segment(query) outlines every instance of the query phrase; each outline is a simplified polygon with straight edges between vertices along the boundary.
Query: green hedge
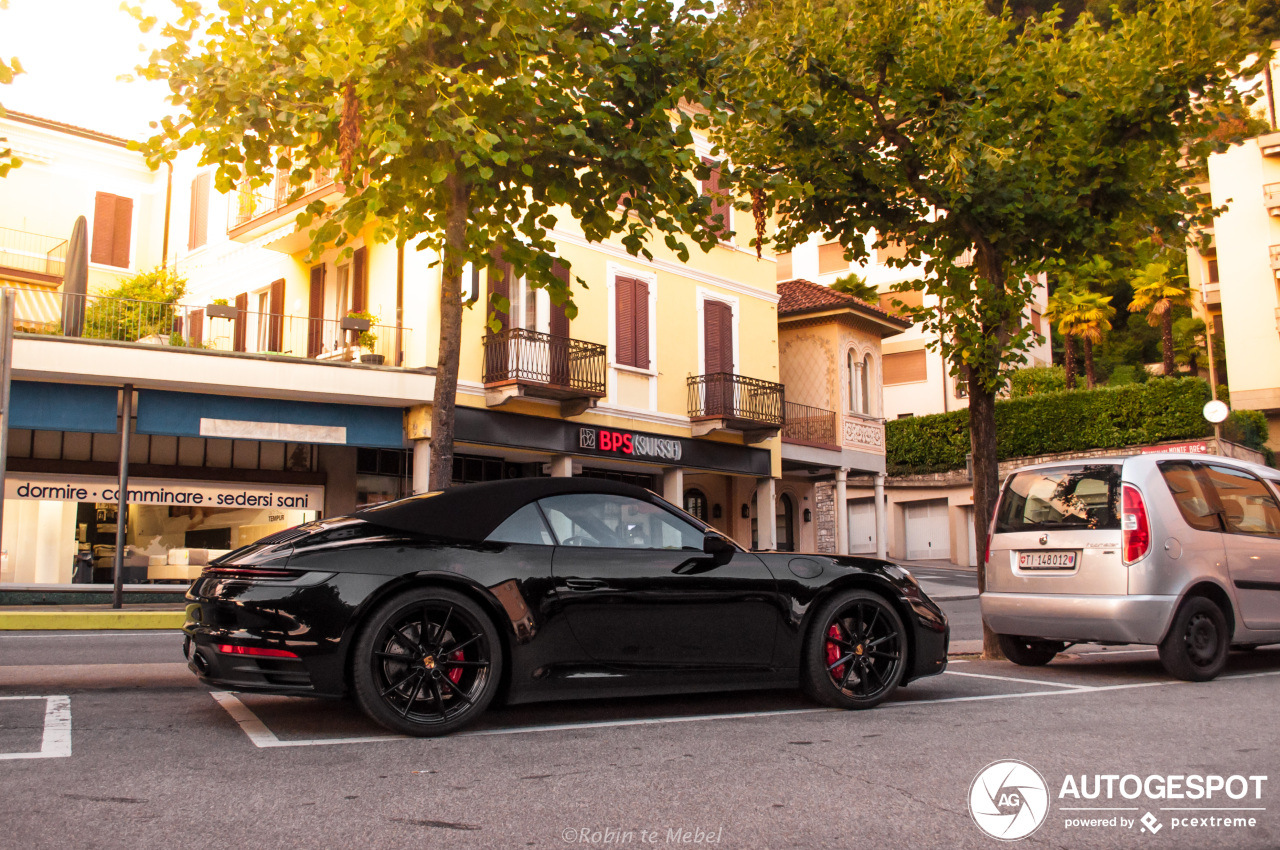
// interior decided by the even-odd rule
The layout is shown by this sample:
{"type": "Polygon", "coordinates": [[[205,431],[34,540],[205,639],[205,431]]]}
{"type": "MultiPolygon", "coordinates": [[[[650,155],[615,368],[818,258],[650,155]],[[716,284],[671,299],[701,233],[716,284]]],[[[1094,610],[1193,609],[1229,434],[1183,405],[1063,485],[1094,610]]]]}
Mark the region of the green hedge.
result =
{"type": "MultiPolygon", "coordinates": [[[[1039,393],[1027,397],[997,401],[996,406],[997,449],[999,459],[1147,444],[1166,440],[1199,439],[1213,433],[1201,410],[1211,397],[1207,382],[1192,378],[1156,378],[1145,383],[1086,390],[1039,393]]],[[[967,409],[948,413],[892,420],[886,423],[887,471],[899,475],[964,468],[970,444],[967,409]]]]}

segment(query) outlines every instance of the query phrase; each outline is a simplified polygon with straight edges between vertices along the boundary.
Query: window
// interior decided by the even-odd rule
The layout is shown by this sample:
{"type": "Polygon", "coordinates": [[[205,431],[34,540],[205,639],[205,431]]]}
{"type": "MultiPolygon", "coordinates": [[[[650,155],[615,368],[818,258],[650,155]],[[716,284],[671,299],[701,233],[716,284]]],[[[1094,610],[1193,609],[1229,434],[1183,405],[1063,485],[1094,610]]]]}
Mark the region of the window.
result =
{"type": "Polygon", "coordinates": [[[270,316],[270,289],[265,289],[254,294],[255,302],[255,312],[254,319],[256,323],[255,344],[255,351],[271,351],[270,338],[271,321],[270,316]]]}
{"type": "Polygon", "coordinates": [[[875,249],[877,263],[883,264],[892,259],[902,259],[906,257],[907,253],[907,247],[905,243],[895,240],[890,240],[887,246],[875,249]]]}
{"type": "Polygon", "coordinates": [[[554,541],[535,503],[530,503],[514,512],[487,537],[487,541],[541,545],[553,545],[554,541]]]}
{"type": "Polygon", "coordinates": [[[855,352],[851,349],[847,355],[847,363],[849,406],[851,412],[866,414],[871,414],[870,395],[870,388],[872,369],[872,361],[869,353],[859,360],[855,352]]]}
{"type": "Polygon", "coordinates": [[[559,545],[634,549],[703,550],[704,532],[656,505],[627,497],[596,494],[568,494],[544,499],[539,502],[554,533],[559,545]]]}
{"type": "Polygon", "coordinates": [[[615,345],[615,363],[646,370],[651,368],[649,345],[649,282],[634,278],[620,276],[615,279],[615,318],[616,322],[615,345]]]}
{"type": "Polygon", "coordinates": [[[847,271],[851,263],[844,256],[845,251],[844,246],[837,242],[818,245],[818,274],[827,274],[847,271]]]}
{"type": "Polygon", "coordinates": [[[893,291],[880,294],[879,299],[879,305],[881,309],[895,315],[904,313],[906,308],[917,308],[922,306],[923,292],[919,290],[909,290],[907,291],[893,291]]]}
{"type": "Polygon", "coordinates": [[[1042,327],[1041,313],[1033,309],[1030,312],[1030,326],[1038,335],[1043,333],[1042,327]]]}
{"type": "Polygon", "coordinates": [[[91,248],[91,262],[123,268],[129,268],[130,256],[132,213],[133,200],[128,198],[100,192],[95,195],[94,221],[91,248]]]}
{"type": "Polygon", "coordinates": [[[702,162],[711,168],[709,178],[701,182],[701,193],[711,197],[711,209],[706,224],[708,229],[715,233],[723,241],[727,239],[731,227],[730,214],[731,204],[727,193],[720,188],[721,171],[717,162],[708,158],[703,158],[702,162]]]}
{"type": "Polygon", "coordinates": [[[927,370],[926,353],[923,348],[914,351],[886,354],[882,357],[883,381],[884,385],[893,385],[927,381],[927,370]]]}
{"type": "Polygon", "coordinates": [[[1207,464],[1200,467],[1205,471],[1222,507],[1222,518],[1229,533],[1271,537],[1280,537],[1280,509],[1264,484],[1258,479],[1246,472],[1228,467],[1207,464]]]}
{"type": "Polygon", "coordinates": [[[855,361],[855,353],[851,349],[847,354],[848,398],[849,409],[853,412],[858,412],[858,404],[860,396],[859,390],[860,382],[858,373],[860,369],[860,364],[855,361]]]}
{"type": "Polygon", "coordinates": [[[776,531],[776,551],[790,552],[795,550],[794,532],[795,524],[795,508],[793,498],[788,494],[782,493],[776,501],[775,533],[776,531]]]}
{"type": "Polygon", "coordinates": [[[1010,478],[1002,496],[996,522],[996,533],[1062,529],[1114,530],[1120,528],[1120,468],[1114,464],[1084,466],[1017,473],[1010,478]]]}
{"type": "Polygon", "coordinates": [[[210,174],[206,172],[196,176],[192,181],[189,223],[189,236],[188,247],[191,251],[207,244],[210,174]]]}
{"type": "Polygon", "coordinates": [[[794,277],[792,254],[789,252],[781,252],[776,255],[777,264],[776,269],[776,281],[780,282],[790,280],[794,277]]]}
{"type": "Polygon", "coordinates": [[[1161,462],[1158,466],[1162,476],[1172,495],[1184,520],[1194,529],[1202,531],[1221,531],[1217,506],[1198,475],[1193,464],[1188,462],[1161,462]]]}
{"type": "Polygon", "coordinates": [[[1219,283],[1219,270],[1217,258],[1215,258],[1207,261],[1208,271],[1208,282],[1213,283],[1219,283]]]}
{"type": "Polygon", "coordinates": [[[684,491],[683,506],[685,511],[696,518],[704,522],[708,522],[708,516],[707,499],[705,495],[701,490],[695,488],[684,491]]]}
{"type": "Polygon", "coordinates": [[[873,371],[873,362],[870,354],[866,354],[863,358],[861,366],[861,380],[860,384],[861,396],[861,405],[860,412],[869,415],[873,413],[871,403],[871,387],[873,371]]]}

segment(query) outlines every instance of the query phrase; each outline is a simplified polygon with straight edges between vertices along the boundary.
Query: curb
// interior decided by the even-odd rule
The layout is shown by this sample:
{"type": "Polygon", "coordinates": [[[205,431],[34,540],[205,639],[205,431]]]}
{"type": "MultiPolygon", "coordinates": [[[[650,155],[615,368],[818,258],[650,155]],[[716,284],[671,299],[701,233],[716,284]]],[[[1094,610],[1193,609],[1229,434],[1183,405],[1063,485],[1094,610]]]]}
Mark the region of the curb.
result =
{"type": "Polygon", "coordinates": [[[26,612],[9,610],[0,612],[0,631],[15,630],[90,630],[179,629],[183,626],[186,616],[185,611],[93,611],[85,612],[41,611],[26,612]]]}

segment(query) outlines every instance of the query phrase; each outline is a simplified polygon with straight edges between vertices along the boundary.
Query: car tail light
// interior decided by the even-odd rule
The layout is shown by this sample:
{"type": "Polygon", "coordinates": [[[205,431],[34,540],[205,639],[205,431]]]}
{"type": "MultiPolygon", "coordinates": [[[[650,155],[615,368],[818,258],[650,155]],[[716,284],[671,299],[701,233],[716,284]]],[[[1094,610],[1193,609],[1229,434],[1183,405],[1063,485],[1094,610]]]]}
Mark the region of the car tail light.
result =
{"type": "Polygon", "coordinates": [[[1129,485],[1124,485],[1122,492],[1122,556],[1125,564],[1131,564],[1145,556],[1150,549],[1151,537],[1148,517],[1144,502],[1138,490],[1129,485]]]}
{"type": "Polygon", "coordinates": [[[286,650],[279,649],[226,644],[216,644],[216,649],[221,653],[235,655],[280,658],[299,658],[296,654],[286,650]]]}
{"type": "Polygon", "coordinates": [[[243,579],[247,580],[262,579],[294,579],[303,575],[302,571],[264,567],[225,566],[209,566],[202,571],[202,577],[243,579]]]}

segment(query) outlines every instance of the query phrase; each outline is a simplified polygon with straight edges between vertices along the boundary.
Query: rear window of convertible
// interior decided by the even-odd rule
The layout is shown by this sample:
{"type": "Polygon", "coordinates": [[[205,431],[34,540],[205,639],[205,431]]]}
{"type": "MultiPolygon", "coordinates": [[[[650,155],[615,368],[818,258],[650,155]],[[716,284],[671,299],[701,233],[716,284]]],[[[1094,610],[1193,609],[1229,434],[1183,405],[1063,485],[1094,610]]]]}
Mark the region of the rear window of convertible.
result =
{"type": "Polygon", "coordinates": [[[996,519],[996,533],[1061,529],[1104,530],[1120,528],[1119,496],[1121,479],[1119,465],[1100,464],[1021,472],[1014,474],[1006,484],[996,519]]]}

